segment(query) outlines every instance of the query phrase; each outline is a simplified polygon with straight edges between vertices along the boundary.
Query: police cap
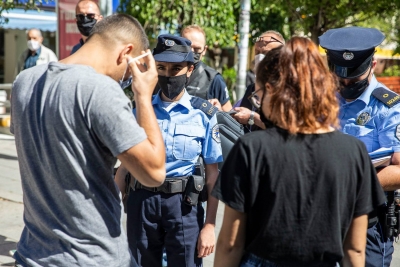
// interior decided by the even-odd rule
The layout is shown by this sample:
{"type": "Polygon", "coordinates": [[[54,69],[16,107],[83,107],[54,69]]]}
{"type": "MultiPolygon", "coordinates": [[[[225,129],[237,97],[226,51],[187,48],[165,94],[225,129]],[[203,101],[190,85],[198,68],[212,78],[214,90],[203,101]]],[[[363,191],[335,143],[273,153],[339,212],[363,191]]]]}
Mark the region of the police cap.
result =
{"type": "Polygon", "coordinates": [[[369,68],[371,66],[372,58],[375,52],[375,47],[381,44],[385,37],[379,30],[373,28],[353,27],[344,27],[346,28],[331,29],[319,37],[321,47],[325,48],[327,52],[329,66],[336,74],[338,76],[342,78],[354,78],[360,76],[366,72],[369,68]]]}
{"type": "Polygon", "coordinates": [[[153,56],[156,61],[173,63],[188,62],[194,63],[194,58],[193,53],[191,49],[191,41],[185,38],[169,34],[165,34],[158,36],[157,47],[153,50],[153,56]]]}

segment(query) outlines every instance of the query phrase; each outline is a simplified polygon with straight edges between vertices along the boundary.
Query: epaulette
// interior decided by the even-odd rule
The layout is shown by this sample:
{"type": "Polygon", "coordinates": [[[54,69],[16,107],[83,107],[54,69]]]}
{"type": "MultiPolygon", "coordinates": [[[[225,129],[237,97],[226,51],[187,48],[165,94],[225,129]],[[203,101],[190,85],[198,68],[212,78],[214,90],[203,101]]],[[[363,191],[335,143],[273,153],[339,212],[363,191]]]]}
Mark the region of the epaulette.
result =
{"type": "Polygon", "coordinates": [[[208,101],[198,97],[192,96],[190,100],[191,104],[193,107],[201,110],[210,118],[219,110],[208,101]]]}
{"type": "Polygon", "coordinates": [[[400,96],[396,93],[388,89],[383,87],[378,87],[380,88],[376,88],[372,93],[373,96],[390,108],[400,102],[400,96]]]}

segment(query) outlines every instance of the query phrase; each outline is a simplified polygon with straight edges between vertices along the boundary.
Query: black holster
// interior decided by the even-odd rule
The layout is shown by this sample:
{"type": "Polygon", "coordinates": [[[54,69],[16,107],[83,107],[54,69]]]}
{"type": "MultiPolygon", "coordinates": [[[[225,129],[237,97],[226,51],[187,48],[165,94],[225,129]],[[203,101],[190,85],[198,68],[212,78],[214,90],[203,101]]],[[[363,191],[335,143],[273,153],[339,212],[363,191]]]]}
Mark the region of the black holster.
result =
{"type": "Polygon", "coordinates": [[[201,176],[196,175],[192,175],[188,177],[188,181],[185,190],[183,197],[183,199],[184,203],[191,206],[195,206],[198,204],[199,200],[199,196],[202,191],[204,191],[205,181],[203,177],[201,176]]]}
{"type": "Polygon", "coordinates": [[[123,203],[124,208],[124,212],[127,213],[127,202],[129,197],[130,189],[130,185],[131,181],[133,178],[129,172],[128,172],[125,177],[125,190],[122,201],[123,203]]]}
{"type": "Polygon", "coordinates": [[[197,175],[203,177],[204,181],[204,185],[203,189],[200,193],[199,196],[198,201],[202,202],[206,202],[208,198],[208,193],[207,186],[205,182],[206,181],[205,176],[205,172],[204,161],[202,157],[200,156],[195,166],[195,170],[194,175],[197,175]]]}
{"type": "Polygon", "coordinates": [[[400,232],[400,206],[398,205],[400,201],[399,196],[395,196],[395,192],[394,191],[390,191],[388,192],[387,193],[387,205],[384,213],[379,217],[381,217],[380,221],[382,225],[384,230],[384,234],[386,238],[395,238],[399,236],[400,232]]]}

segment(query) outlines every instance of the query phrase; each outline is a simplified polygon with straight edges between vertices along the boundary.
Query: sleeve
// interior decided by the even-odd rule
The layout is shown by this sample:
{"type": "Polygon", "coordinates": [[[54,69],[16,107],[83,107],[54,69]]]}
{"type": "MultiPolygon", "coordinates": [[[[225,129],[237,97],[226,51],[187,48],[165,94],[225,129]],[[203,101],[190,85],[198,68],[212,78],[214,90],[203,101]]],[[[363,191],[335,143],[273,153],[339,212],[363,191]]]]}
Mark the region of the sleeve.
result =
{"type": "Polygon", "coordinates": [[[354,216],[358,216],[370,213],[386,202],[386,197],[377,177],[375,169],[366,150],[366,149],[362,142],[360,145],[359,143],[360,155],[360,161],[359,168],[360,168],[357,186],[357,190],[356,203],[354,211],[354,216]]]}
{"type": "Polygon", "coordinates": [[[381,124],[379,127],[379,136],[378,136],[381,147],[393,147],[393,152],[400,152],[400,104],[397,105],[389,109],[385,115],[381,124]]]}
{"type": "Polygon", "coordinates": [[[202,148],[202,153],[204,160],[205,164],[209,164],[218,163],[223,161],[222,154],[221,142],[220,137],[219,127],[217,123],[216,115],[213,115],[207,124],[206,129],[206,133],[202,148]]]}
{"type": "Polygon", "coordinates": [[[103,144],[110,149],[111,152],[115,157],[125,151],[145,140],[147,136],[144,129],[139,126],[133,114],[128,98],[124,95],[122,90],[116,86],[110,86],[109,82],[107,85],[102,88],[96,88],[92,100],[89,116],[93,131],[103,144]]]}
{"type": "Polygon", "coordinates": [[[248,154],[240,139],[235,144],[226,159],[220,175],[217,180],[212,192],[212,195],[223,202],[230,207],[239,212],[248,212],[250,208],[250,177],[248,154]]]}
{"type": "Polygon", "coordinates": [[[208,96],[209,99],[214,98],[218,99],[221,104],[222,105],[223,105],[229,101],[229,93],[225,82],[223,78],[220,74],[217,74],[214,78],[210,85],[208,96]]]}

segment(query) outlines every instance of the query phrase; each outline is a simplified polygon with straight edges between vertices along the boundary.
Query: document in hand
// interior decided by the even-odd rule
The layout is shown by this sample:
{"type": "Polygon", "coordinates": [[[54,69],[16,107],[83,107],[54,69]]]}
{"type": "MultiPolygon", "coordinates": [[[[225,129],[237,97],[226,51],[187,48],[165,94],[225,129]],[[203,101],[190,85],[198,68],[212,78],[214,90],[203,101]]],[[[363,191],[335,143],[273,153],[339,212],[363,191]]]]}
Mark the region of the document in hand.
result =
{"type": "Polygon", "coordinates": [[[391,158],[393,153],[393,149],[391,147],[389,148],[381,148],[372,152],[369,153],[372,162],[375,168],[378,167],[385,167],[389,165],[390,165],[391,158]]]}

